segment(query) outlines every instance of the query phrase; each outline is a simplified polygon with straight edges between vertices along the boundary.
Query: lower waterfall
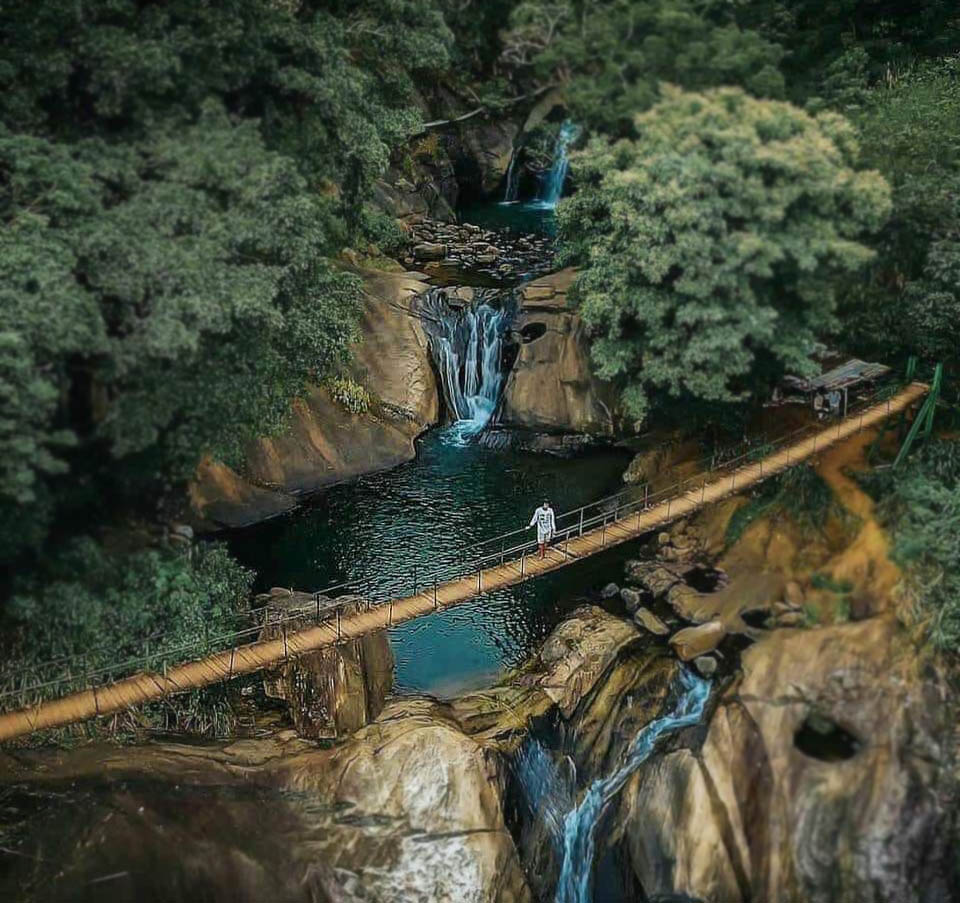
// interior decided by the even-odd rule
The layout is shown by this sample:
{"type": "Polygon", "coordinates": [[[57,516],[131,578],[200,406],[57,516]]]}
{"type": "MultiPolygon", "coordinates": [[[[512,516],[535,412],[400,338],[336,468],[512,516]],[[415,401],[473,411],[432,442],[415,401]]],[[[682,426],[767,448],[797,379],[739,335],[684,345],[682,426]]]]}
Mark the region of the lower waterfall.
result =
{"type": "Polygon", "coordinates": [[[615,772],[592,783],[578,805],[565,816],[563,824],[563,854],[561,872],[555,897],[556,903],[592,903],[592,875],[596,850],[596,829],[609,804],[630,777],[648,758],[656,742],[662,735],[698,723],[702,716],[710,693],[711,683],[686,670],[680,674],[681,695],[672,712],[654,720],[641,729],[630,745],[623,763],[615,772]]]}
{"type": "Polygon", "coordinates": [[[441,383],[447,410],[454,421],[447,433],[448,440],[456,444],[465,444],[484,430],[496,411],[504,381],[503,361],[504,338],[513,316],[512,295],[496,290],[477,290],[473,304],[460,307],[451,306],[444,289],[435,289],[421,296],[420,314],[429,338],[430,349],[441,383]]]}

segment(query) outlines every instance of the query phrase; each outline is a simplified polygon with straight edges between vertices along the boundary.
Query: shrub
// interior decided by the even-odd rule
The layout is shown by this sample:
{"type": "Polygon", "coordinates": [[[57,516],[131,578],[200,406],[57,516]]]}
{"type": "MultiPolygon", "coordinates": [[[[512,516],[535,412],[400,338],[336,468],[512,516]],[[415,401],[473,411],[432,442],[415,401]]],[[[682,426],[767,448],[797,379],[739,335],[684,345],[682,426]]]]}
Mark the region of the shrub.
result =
{"type": "Polygon", "coordinates": [[[330,380],[328,385],[332,396],[340,405],[353,414],[362,414],[367,412],[371,405],[371,396],[365,388],[348,377],[339,376],[330,380]]]}
{"type": "MultiPolygon", "coordinates": [[[[144,667],[138,660],[146,654],[160,656],[149,661],[150,669],[202,655],[217,637],[248,625],[242,613],[247,607],[254,574],[234,560],[222,544],[200,545],[187,552],[166,548],[148,548],[129,553],[112,553],[88,536],[73,540],[46,572],[15,582],[13,594],[3,612],[3,641],[6,666],[1,673],[3,690],[71,676],[70,683],[55,688],[57,693],[86,686],[89,676],[101,672],[99,683],[144,667]]],[[[228,699],[224,688],[211,688],[175,697],[147,708],[138,724],[148,727],[223,732],[230,719],[228,699]]]]}
{"type": "Polygon", "coordinates": [[[960,442],[943,440],[929,443],[922,447],[897,470],[889,469],[864,481],[867,487],[879,500],[878,513],[894,537],[893,556],[906,572],[910,589],[918,604],[921,619],[927,624],[929,637],[936,647],[953,653],[960,652],[960,442]]]}

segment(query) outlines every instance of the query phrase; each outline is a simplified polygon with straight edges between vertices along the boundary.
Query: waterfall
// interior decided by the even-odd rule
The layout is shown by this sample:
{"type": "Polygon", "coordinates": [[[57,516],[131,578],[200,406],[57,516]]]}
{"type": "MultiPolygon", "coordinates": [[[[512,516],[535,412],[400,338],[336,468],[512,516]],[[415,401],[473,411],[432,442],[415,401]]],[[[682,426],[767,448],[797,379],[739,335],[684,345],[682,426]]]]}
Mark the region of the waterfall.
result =
{"type": "Polygon", "coordinates": [[[514,765],[525,805],[531,818],[543,823],[558,852],[561,852],[561,840],[563,836],[564,819],[575,803],[575,781],[572,762],[566,760],[569,768],[564,771],[560,768],[546,748],[537,739],[529,738],[516,755],[514,765]]]}
{"type": "Polygon", "coordinates": [[[505,192],[502,204],[511,204],[516,203],[518,199],[519,181],[520,173],[517,166],[517,162],[519,155],[518,149],[513,149],[507,174],[505,192]]]}
{"type": "Polygon", "coordinates": [[[452,444],[463,445],[481,432],[495,413],[503,383],[501,364],[503,338],[512,317],[510,306],[493,307],[488,301],[504,293],[476,291],[475,304],[458,309],[451,307],[443,290],[432,290],[421,297],[420,309],[423,322],[429,337],[430,348],[440,379],[447,408],[454,420],[446,436],[452,444]]]}
{"type": "Polygon", "coordinates": [[[596,844],[596,829],[608,805],[630,777],[649,756],[656,742],[662,735],[697,723],[702,716],[709,695],[710,683],[686,670],[680,673],[681,696],[672,712],[649,723],[636,735],[629,748],[624,762],[613,774],[592,783],[578,806],[566,814],[563,824],[563,861],[555,899],[557,903],[591,903],[591,883],[596,844]]]}
{"type": "Polygon", "coordinates": [[[545,208],[553,209],[561,198],[569,168],[569,159],[568,154],[569,146],[575,141],[579,134],[579,128],[567,119],[562,125],[554,149],[554,156],[552,168],[541,185],[537,205],[545,208]]]}

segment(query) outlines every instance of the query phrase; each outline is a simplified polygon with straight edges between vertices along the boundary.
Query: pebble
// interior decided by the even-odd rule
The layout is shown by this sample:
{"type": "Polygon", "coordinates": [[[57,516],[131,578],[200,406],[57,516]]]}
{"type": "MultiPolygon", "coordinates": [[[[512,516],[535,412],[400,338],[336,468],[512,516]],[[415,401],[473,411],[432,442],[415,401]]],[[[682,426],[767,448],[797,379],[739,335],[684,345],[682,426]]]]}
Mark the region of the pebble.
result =
{"type": "Polygon", "coordinates": [[[617,584],[611,582],[603,588],[600,594],[602,599],[606,600],[614,598],[620,593],[620,589],[617,584]]]}
{"type": "Polygon", "coordinates": [[[667,636],[670,632],[670,628],[657,616],[646,608],[642,607],[637,609],[634,615],[634,621],[640,627],[657,636],[667,636]]]}
{"type": "Polygon", "coordinates": [[[694,665],[699,673],[705,678],[710,678],[716,673],[717,667],[717,661],[711,656],[699,656],[694,661],[694,665]]]}
{"type": "Polygon", "coordinates": [[[639,608],[642,600],[642,596],[638,590],[629,587],[621,589],[620,594],[628,612],[633,613],[639,608]]]}

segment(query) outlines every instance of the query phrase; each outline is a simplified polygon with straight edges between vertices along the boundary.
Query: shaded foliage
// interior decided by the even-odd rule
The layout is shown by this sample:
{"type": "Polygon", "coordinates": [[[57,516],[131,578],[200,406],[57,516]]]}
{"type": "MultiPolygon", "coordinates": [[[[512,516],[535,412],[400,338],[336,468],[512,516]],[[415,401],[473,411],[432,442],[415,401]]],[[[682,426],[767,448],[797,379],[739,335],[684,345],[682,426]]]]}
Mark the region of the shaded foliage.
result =
{"type": "Polygon", "coordinates": [[[893,188],[893,213],[877,240],[880,253],[862,281],[854,282],[846,293],[843,310],[852,338],[865,352],[888,358],[911,354],[954,364],[960,359],[960,130],[960,63],[955,59],[917,66],[871,91],[857,119],[861,130],[865,162],[883,172],[893,188]]]}
{"type": "Polygon", "coordinates": [[[920,616],[927,623],[931,639],[937,647],[955,653],[960,652],[960,442],[940,439],[924,445],[900,468],[877,472],[864,479],[867,489],[880,500],[878,512],[894,538],[894,556],[907,571],[912,590],[920,606],[920,616]]]}

